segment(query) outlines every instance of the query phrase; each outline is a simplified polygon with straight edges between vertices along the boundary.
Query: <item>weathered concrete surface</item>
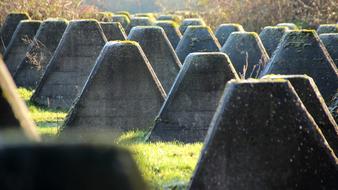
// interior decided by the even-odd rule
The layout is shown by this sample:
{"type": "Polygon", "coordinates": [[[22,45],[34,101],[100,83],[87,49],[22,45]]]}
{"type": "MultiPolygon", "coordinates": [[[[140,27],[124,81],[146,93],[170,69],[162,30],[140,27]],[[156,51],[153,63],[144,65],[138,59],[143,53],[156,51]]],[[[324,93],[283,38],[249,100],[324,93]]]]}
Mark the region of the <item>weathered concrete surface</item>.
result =
{"type": "Polygon", "coordinates": [[[206,25],[203,19],[199,18],[188,18],[190,19],[185,19],[182,21],[180,26],[179,29],[182,35],[183,35],[189,26],[206,26],[206,25]]]}
{"type": "Polygon", "coordinates": [[[283,36],[288,30],[288,28],[287,27],[283,27],[277,26],[279,27],[273,26],[268,26],[264,28],[259,35],[260,38],[265,48],[265,49],[269,56],[272,56],[273,53],[277,48],[283,36]]]}
{"type": "Polygon", "coordinates": [[[31,20],[24,20],[22,21],[21,21],[14,33],[12,38],[6,49],[5,53],[4,54],[4,60],[12,76],[13,76],[17,69],[20,64],[26,55],[29,46],[32,42],[35,35],[41,23],[41,21],[31,20]]]}
{"type": "Polygon", "coordinates": [[[181,23],[182,17],[178,15],[161,15],[156,19],[159,21],[172,21],[178,24],[181,23]]]}
{"type": "Polygon", "coordinates": [[[69,109],[75,99],[80,93],[89,75],[102,48],[107,41],[105,36],[99,24],[96,20],[75,20],[70,22],[65,31],[57,48],[46,69],[46,71],[31,99],[36,104],[53,108],[69,109]]]}
{"type": "Polygon", "coordinates": [[[338,33],[338,24],[322,24],[324,25],[320,25],[317,29],[317,33],[318,35],[328,33],[338,33]]]}
{"type": "Polygon", "coordinates": [[[44,73],[49,62],[57,47],[66,28],[68,24],[68,21],[64,19],[48,19],[41,24],[32,42],[27,49],[25,56],[22,61],[19,65],[13,77],[15,81],[17,86],[26,88],[35,89],[44,73]]]}
{"type": "Polygon", "coordinates": [[[224,45],[221,49],[221,51],[227,54],[232,62],[235,68],[239,75],[243,78],[255,78],[259,76],[259,74],[265,66],[269,60],[269,57],[257,33],[253,32],[233,32],[228,39],[224,45]]]}
{"type": "MultiPolygon", "coordinates": [[[[28,13],[23,12],[21,13],[9,13],[6,18],[1,28],[0,35],[0,41],[3,47],[6,48],[8,45],[15,31],[21,20],[29,20],[30,18],[28,14],[28,13]]],[[[4,48],[2,52],[0,52],[0,53],[4,53],[5,49],[4,48]]]]}
{"type": "Polygon", "coordinates": [[[338,67],[338,33],[329,33],[327,34],[322,34],[319,36],[320,38],[327,50],[334,62],[337,67],[338,67]]]}
{"type": "Polygon", "coordinates": [[[135,42],[127,41],[111,41],[106,44],[97,60],[94,68],[80,96],[75,102],[68,115],[63,127],[63,133],[70,133],[73,131],[79,131],[79,133],[88,133],[92,132],[96,134],[100,132],[114,136],[120,135],[123,132],[133,130],[143,130],[148,129],[153,125],[155,117],[166,97],[166,94],[161,85],[155,73],[139,45],[135,42]]]}
{"type": "Polygon", "coordinates": [[[171,21],[158,21],[154,23],[157,26],[162,27],[166,34],[173,48],[175,49],[177,46],[182,37],[182,35],[179,30],[179,27],[175,22],[171,21]]]}
{"type": "Polygon", "coordinates": [[[337,165],[338,161],[312,117],[308,113],[290,83],[284,80],[276,81],[254,81],[231,81],[227,85],[219,106],[210,125],[210,129],[196,169],[190,185],[190,189],[211,189],[216,190],[220,189],[237,190],[264,190],[273,189],[277,190],[292,189],[338,189],[338,183],[337,178],[338,174],[337,165]]]}
{"type": "Polygon", "coordinates": [[[123,29],[127,29],[128,25],[129,27],[130,20],[128,16],[124,15],[113,15],[112,17],[112,21],[114,22],[118,22],[122,25],[123,29]]]}
{"type": "Polygon", "coordinates": [[[6,142],[6,140],[10,140],[12,142],[18,139],[13,139],[11,135],[19,135],[19,140],[26,139],[26,137],[31,140],[36,141],[40,141],[39,135],[37,132],[36,127],[28,112],[29,112],[24,102],[20,97],[17,91],[14,81],[13,81],[9,72],[5,64],[2,59],[2,57],[0,54],[0,130],[1,130],[0,134],[0,138],[2,142],[6,142]],[[6,133],[10,131],[10,134],[6,133]]]}
{"type": "Polygon", "coordinates": [[[286,27],[290,30],[298,30],[299,28],[293,23],[280,23],[278,24],[277,25],[277,26],[284,27],[286,27]]]}
{"type": "Polygon", "coordinates": [[[154,23],[156,21],[148,17],[133,17],[132,19],[131,17],[130,23],[126,30],[126,33],[129,34],[129,33],[133,27],[138,26],[152,26],[154,23]]]}
{"type": "Polygon", "coordinates": [[[305,74],[313,78],[327,104],[331,101],[338,88],[338,73],[337,68],[315,31],[309,30],[301,30],[299,31],[290,31],[285,34],[280,44],[267,65],[261,74],[261,76],[269,74],[305,74]]]}
{"type": "Polygon", "coordinates": [[[4,146],[0,147],[0,189],[13,190],[19,189],[24,190],[74,190],[78,189],[85,190],[90,190],[97,189],[104,190],[113,189],[136,190],[143,190],[148,189],[139,172],[131,154],[126,150],[110,146],[79,144],[62,144],[36,145],[18,144],[20,145],[4,146]]]}
{"type": "Polygon", "coordinates": [[[221,47],[218,41],[209,27],[205,26],[189,26],[187,30],[184,34],[182,38],[176,48],[176,53],[182,63],[183,63],[185,59],[190,53],[199,52],[219,52],[221,47]]]}
{"type": "Polygon", "coordinates": [[[126,40],[127,38],[127,37],[124,30],[119,22],[100,22],[100,26],[101,26],[106,37],[108,41],[121,40],[126,40]]]}
{"type": "Polygon", "coordinates": [[[215,112],[227,81],[235,78],[239,78],[228,57],[224,54],[219,52],[213,53],[192,53],[187,58],[182,69],[179,74],[171,91],[158,116],[154,127],[150,135],[149,140],[154,141],[178,141],[186,143],[198,142],[203,141],[207,133],[210,122],[215,112]]]}
{"type": "Polygon", "coordinates": [[[171,88],[180,69],[182,65],[178,58],[167,37],[164,31],[161,27],[153,26],[149,26],[145,27],[143,26],[133,27],[127,39],[138,42],[145,54],[156,74],[164,89],[167,94],[171,88]]]}
{"type": "Polygon", "coordinates": [[[314,119],[316,123],[321,130],[326,139],[331,147],[334,151],[337,156],[338,154],[338,129],[337,124],[331,114],[315,83],[312,78],[305,75],[269,75],[263,78],[274,79],[278,80],[281,79],[285,79],[291,82],[292,85],[303,103],[308,111],[314,119]]]}
{"type": "Polygon", "coordinates": [[[243,32],[245,31],[241,24],[228,23],[230,24],[221,24],[216,30],[215,35],[219,42],[221,46],[223,46],[228,38],[232,32],[243,32]]]}

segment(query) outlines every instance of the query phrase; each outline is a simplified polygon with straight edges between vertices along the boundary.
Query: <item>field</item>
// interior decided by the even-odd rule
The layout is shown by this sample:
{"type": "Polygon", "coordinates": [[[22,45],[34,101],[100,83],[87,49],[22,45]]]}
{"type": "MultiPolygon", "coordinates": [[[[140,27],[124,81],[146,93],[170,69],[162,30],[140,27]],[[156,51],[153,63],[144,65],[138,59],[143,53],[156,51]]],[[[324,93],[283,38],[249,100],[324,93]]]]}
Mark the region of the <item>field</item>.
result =
{"type": "MultiPolygon", "coordinates": [[[[170,143],[148,143],[144,141],[147,132],[139,131],[131,131],[122,135],[114,142],[111,144],[117,144],[130,150],[139,166],[142,174],[149,185],[154,189],[184,189],[188,183],[194,169],[203,143],[190,144],[170,143]]],[[[64,111],[47,109],[38,107],[28,101],[32,94],[32,91],[26,89],[20,88],[19,93],[26,102],[34,120],[37,123],[39,132],[45,140],[51,140],[57,137],[58,128],[62,125],[63,121],[67,113],[64,111]]]]}

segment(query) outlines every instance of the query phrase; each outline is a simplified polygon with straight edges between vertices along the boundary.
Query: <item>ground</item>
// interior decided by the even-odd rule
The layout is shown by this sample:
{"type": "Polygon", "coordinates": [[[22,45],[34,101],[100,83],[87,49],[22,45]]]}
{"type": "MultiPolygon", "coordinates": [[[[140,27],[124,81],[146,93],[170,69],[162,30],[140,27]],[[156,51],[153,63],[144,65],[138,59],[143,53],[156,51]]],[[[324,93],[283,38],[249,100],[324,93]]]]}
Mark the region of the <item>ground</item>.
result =
{"type": "MultiPolygon", "coordinates": [[[[199,156],[200,151],[202,147],[202,143],[190,144],[182,144],[174,142],[172,143],[148,143],[144,141],[147,132],[139,131],[131,131],[122,135],[114,142],[111,144],[118,144],[118,146],[122,146],[130,150],[139,166],[139,168],[144,178],[153,189],[184,189],[187,185],[192,174],[199,156]]],[[[32,117],[37,124],[39,133],[41,134],[44,140],[48,140],[57,137],[58,128],[62,125],[64,119],[67,113],[64,111],[41,108],[32,104],[29,100],[32,94],[32,91],[26,89],[20,88],[19,93],[26,102],[31,113],[32,117]]]]}

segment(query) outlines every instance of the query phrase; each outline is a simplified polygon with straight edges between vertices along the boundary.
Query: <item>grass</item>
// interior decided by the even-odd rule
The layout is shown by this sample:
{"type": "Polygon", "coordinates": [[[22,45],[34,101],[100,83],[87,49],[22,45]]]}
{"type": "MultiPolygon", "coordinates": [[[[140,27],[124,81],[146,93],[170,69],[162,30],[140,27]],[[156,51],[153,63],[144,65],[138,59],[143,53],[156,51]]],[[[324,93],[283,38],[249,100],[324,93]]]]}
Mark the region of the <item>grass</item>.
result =
{"type": "MultiPolygon", "coordinates": [[[[131,131],[123,134],[116,139],[115,143],[131,151],[135,160],[137,163],[144,178],[152,189],[185,189],[193,172],[203,143],[189,144],[183,144],[175,142],[167,143],[149,143],[144,141],[147,132],[141,131],[131,131]]],[[[32,117],[37,124],[40,135],[44,138],[55,137],[59,128],[62,124],[65,117],[66,117],[67,113],[63,111],[44,108],[33,105],[29,100],[33,92],[29,90],[22,88],[18,89],[20,95],[26,102],[31,113],[32,117]]]]}

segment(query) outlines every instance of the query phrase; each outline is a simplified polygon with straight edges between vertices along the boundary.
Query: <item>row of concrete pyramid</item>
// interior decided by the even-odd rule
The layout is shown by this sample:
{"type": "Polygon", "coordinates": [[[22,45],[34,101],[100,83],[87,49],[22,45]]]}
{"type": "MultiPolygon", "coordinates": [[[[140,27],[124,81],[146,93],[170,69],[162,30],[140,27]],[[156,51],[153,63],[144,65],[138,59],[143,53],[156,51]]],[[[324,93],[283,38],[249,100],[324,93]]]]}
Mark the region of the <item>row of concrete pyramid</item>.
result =
{"type": "MultiPolygon", "coordinates": [[[[64,126],[64,130],[73,129],[89,132],[107,131],[107,127],[114,126],[114,133],[131,129],[148,127],[162,105],[162,107],[150,136],[150,140],[165,140],[196,141],[203,140],[209,130],[197,169],[191,184],[191,189],[219,189],[229,188],[234,189],[247,188],[260,189],[264,187],[293,188],[320,188],[333,189],[337,188],[336,178],[337,174],[337,127],[312,79],[305,76],[268,76],[273,79],[240,81],[235,68],[228,57],[222,53],[200,53],[190,54],[186,59],[168,95],[163,87],[153,64],[148,60],[143,46],[131,41],[107,42],[102,50],[98,50],[99,56],[69,114],[64,126]],[[243,159],[246,151],[250,160],[243,159]],[[219,172],[215,167],[227,170],[219,172]],[[231,79],[235,79],[227,84],[224,89],[224,85],[231,79]],[[284,172],[286,167],[291,174],[284,172]],[[259,176],[256,171],[262,172],[259,176]]],[[[310,31],[291,31],[284,37],[280,46],[274,54],[273,58],[280,61],[267,64],[284,68],[290,73],[278,73],[270,72],[263,74],[307,74],[314,78],[318,86],[314,73],[305,73],[309,70],[323,71],[333,80],[328,86],[337,90],[337,69],[316,34],[310,31]],[[292,73],[292,67],[285,67],[286,58],[291,61],[293,51],[297,53],[296,61],[289,64],[296,65],[299,73],[292,73]],[[313,69],[304,69],[305,62],[311,62],[305,66],[313,69]]],[[[144,33],[153,35],[151,28],[135,28],[135,35],[145,40],[144,33]]],[[[72,49],[56,50],[52,58],[57,60],[55,55],[58,51],[68,56],[76,47],[72,49]]],[[[66,64],[53,66],[60,69],[59,72],[70,72],[66,64]]],[[[64,77],[55,77],[61,82],[71,80],[64,77]]],[[[80,39],[90,39],[90,35],[83,35],[80,39]]],[[[159,46],[155,46],[149,51],[158,51],[159,46]]],[[[77,27],[82,23],[90,21],[77,21],[77,27]]],[[[63,38],[65,42],[73,38],[63,38]]],[[[82,36],[79,32],[73,36],[82,36]]],[[[94,40],[88,40],[93,44],[94,40]]]]}
{"type": "MultiPolygon", "coordinates": [[[[272,55],[285,33],[289,33],[286,28],[276,27],[266,27],[260,34],[262,41],[259,36],[254,33],[242,32],[233,32],[226,41],[223,47],[221,48],[215,37],[208,27],[200,26],[190,26],[176,48],[176,56],[171,45],[168,41],[166,34],[161,28],[151,27],[135,27],[133,31],[128,38],[130,40],[138,41],[141,45],[146,55],[153,67],[165,91],[169,92],[180,66],[179,59],[182,63],[190,53],[207,51],[208,52],[222,51],[229,56],[238,73],[245,78],[254,77],[258,77],[269,61],[269,54],[272,55]],[[268,47],[268,54],[264,47],[268,47]],[[164,53],[168,55],[160,55],[164,53]]],[[[66,52],[71,52],[78,46],[84,46],[88,49],[92,46],[96,46],[92,52],[78,52],[80,59],[85,59],[88,65],[83,72],[77,73],[82,76],[74,76],[83,83],[88,75],[96,58],[105,42],[106,36],[111,40],[123,40],[127,37],[118,23],[101,23],[104,34],[100,30],[100,26],[92,21],[87,21],[89,25],[84,24],[86,21],[77,22],[72,21],[66,32],[67,22],[64,20],[47,20],[39,27],[40,21],[23,21],[17,28],[15,35],[5,53],[4,59],[16,82],[20,86],[32,88],[36,88],[40,81],[50,60],[61,40],[62,36],[64,36],[63,42],[73,45],[66,52]],[[73,44],[70,40],[65,40],[65,38],[74,39],[76,41],[81,41],[83,36],[91,36],[94,42],[73,44]],[[88,31],[82,31],[83,35],[77,35],[76,29],[80,31],[88,27],[88,31]],[[54,38],[50,38],[52,32],[54,38]],[[77,37],[77,39],[73,38],[72,35],[77,37]],[[36,32],[37,36],[33,39],[36,32]]],[[[314,78],[320,89],[324,97],[327,101],[331,99],[335,89],[329,89],[317,83],[325,84],[329,87],[333,80],[321,78],[327,73],[318,73],[316,77],[312,72],[302,71],[314,78]]],[[[338,61],[335,45],[337,38],[336,34],[326,34],[321,36],[330,55],[326,56],[329,60],[332,56],[334,61],[338,61]]],[[[224,31],[218,33],[225,35],[229,33],[229,27],[235,30],[243,31],[242,27],[235,25],[221,25],[218,31],[224,31]]],[[[75,95],[68,95],[72,97],[70,101],[65,100],[50,106],[65,108],[73,103],[75,95]]],[[[310,31],[302,31],[297,34],[295,30],[287,36],[293,36],[312,35],[316,38],[317,36],[310,31]]],[[[83,85],[78,85],[79,81],[74,83],[80,87],[72,94],[76,94],[81,90],[83,85]]],[[[295,62],[299,56],[293,54],[295,62]]],[[[55,96],[62,97],[62,94],[54,94],[55,96]]],[[[67,49],[60,44],[60,49],[67,49]]],[[[9,21],[13,16],[9,15],[9,21]]],[[[318,39],[312,39],[316,43],[318,39]]],[[[329,65],[333,63],[331,58],[329,65]]],[[[300,46],[298,52],[302,51],[300,46]]],[[[301,72],[292,74],[300,74],[301,72]]],[[[273,73],[276,71],[269,71],[273,73]]]]}
{"type": "MultiPolygon", "coordinates": [[[[337,189],[337,159],[325,138],[327,133],[336,134],[335,129],[327,122],[334,122],[330,116],[311,78],[304,76],[282,76],[276,75],[266,77],[266,79],[241,81],[237,79],[229,82],[225,88],[220,103],[212,121],[198,165],[190,185],[190,189],[222,189],[226,188],[237,189],[285,188],[302,189],[337,189]],[[221,173],[218,168],[225,169],[221,173]]],[[[146,189],[129,154],[121,150],[110,147],[99,147],[84,145],[44,145],[23,145],[0,149],[0,158],[0,162],[8,168],[24,163],[29,167],[31,162],[36,163],[34,170],[26,170],[24,166],[14,172],[9,169],[2,170],[3,178],[9,171],[17,179],[26,175],[31,176],[29,183],[34,185],[34,189],[43,189],[54,183],[58,189],[68,187],[86,189],[91,185],[102,188],[115,187],[134,189],[146,189]],[[33,172],[39,173],[48,171],[50,169],[53,173],[49,175],[33,175],[27,172],[33,172]],[[69,181],[60,180],[59,184],[50,182],[52,176],[69,181]],[[117,168],[129,171],[115,173],[117,168]],[[85,183],[79,183],[76,179],[85,179],[85,183]],[[95,155],[88,159],[87,154],[95,155]],[[85,175],[90,171],[93,175],[85,175]],[[21,154],[27,150],[29,153],[21,154]],[[55,163],[58,167],[52,167],[55,163]],[[106,177],[102,180],[102,174],[106,177]],[[111,166],[115,170],[110,170],[111,166]],[[73,178],[76,173],[77,178],[73,178]],[[111,181],[107,185],[107,180],[111,181]],[[110,167],[106,166],[113,163],[110,167]]],[[[230,66],[224,54],[214,53],[206,57],[202,54],[190,55],[191,63],[187,67],[185,72],[196,72],[202,75],[206,75],[205,68],[209,71],[213,71],[230,66]],[[208,68],[206,63],[212,56],[215,65],[208,68]]],[[[0,183],[1,188],[8,189],[9,184],[0,183]]],[[[333,135],[331,140],[335,141],[338,137],[333,135]]],[[[6,111],[1,106],[2,112],[6,111]]]]}

